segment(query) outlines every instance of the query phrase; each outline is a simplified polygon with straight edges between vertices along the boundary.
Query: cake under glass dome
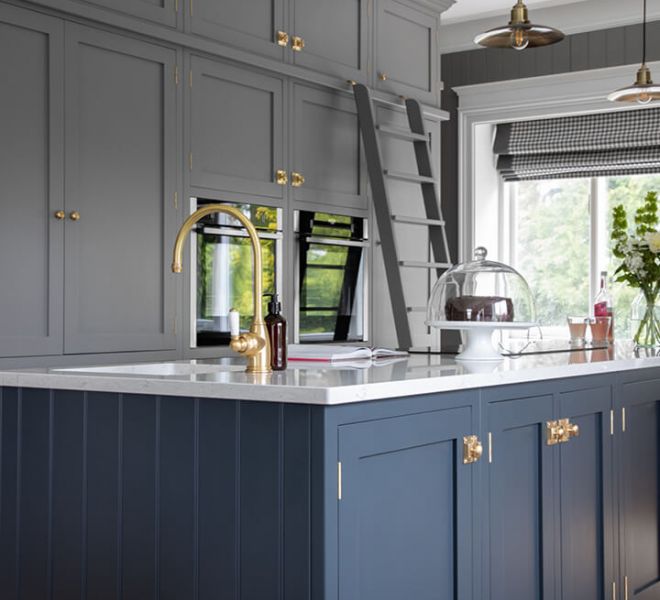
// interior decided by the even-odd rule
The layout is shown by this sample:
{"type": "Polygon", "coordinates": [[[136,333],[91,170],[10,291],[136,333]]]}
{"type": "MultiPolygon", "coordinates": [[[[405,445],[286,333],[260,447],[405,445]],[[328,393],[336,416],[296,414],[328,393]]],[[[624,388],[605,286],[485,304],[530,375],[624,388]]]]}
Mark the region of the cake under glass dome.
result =
{"type": "Polygon", "coordinates": [[[460,264],[450,269],[439,278],[432,291],[427,310],[427,325],[443,329],[456,329],[465,331],[464,350],[456,359],[463,360],[501,360],[502,356],[492,345],[492,334],[497,329],[528,329],[537,326],[534,302],[529,286],[521,274],[511,267],[498,262],[487,260],[487,249],[480,247],[475,250],[474,260],[460,264]]]}

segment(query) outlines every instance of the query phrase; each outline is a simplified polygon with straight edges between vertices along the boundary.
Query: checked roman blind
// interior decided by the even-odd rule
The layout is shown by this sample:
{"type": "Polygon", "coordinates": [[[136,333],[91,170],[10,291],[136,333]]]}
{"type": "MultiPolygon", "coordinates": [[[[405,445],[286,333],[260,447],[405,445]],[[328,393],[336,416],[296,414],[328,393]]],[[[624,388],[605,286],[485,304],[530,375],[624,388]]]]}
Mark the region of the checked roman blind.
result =
{"type": "Polygon", "coordinates": [[[497,157],[497,168],[505,181],[514,181],[609,176],[660,172],[660,108],[641,109],[499,124],[497,130],[493,149],[497,157]]]}

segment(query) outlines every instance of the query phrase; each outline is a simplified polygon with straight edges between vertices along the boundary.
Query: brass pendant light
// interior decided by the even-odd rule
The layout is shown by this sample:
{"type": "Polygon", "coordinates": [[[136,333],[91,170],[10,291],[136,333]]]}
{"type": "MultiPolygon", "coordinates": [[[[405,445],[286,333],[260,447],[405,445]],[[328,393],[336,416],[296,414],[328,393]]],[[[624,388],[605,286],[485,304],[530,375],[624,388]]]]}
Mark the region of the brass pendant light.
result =
{"type": "Polygon", "coordinates": [[[556,43],[564,39],[564,33],[554,28],[530,23],[528,16],[528,9],[522,0],[518,0],[511,12],[511,20],[508,25],[490,30],[475,37],[475,43],[490,48],[512,48],[518,50],[534,47],[544,46],[556,43]]]}
{"type": "Polygon", "coordinates": [[[646,64],[646,47],[647,25],[647,2],[644,0],[642,65],[638,71],[635,83],[628,87],[617,90],[608,96],[608,100],[612,101],[627,102],[636,102],[640,104],[647,104],[654,100],[660,99],[660,85],[654,84],[652,80],[650,70],[646,64]]]}

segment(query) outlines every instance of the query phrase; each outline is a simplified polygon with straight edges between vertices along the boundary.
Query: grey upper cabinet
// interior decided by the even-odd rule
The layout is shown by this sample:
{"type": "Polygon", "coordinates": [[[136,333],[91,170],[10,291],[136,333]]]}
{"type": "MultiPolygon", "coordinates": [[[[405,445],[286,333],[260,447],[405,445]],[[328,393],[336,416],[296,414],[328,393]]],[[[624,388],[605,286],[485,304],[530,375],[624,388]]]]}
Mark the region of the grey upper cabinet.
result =
{"type": "Polygon", "coordinates": [[[395,94],[408,96],[429,104],[438,104],[439,71],[437,53],[438,16],[434,15],[395,0],[379,0],[376,16],[375,52],[374,63],[376,89],[395,94]]]}
{"type": "Polygon", "coordinates": [[[177,90],[175,79],[176,51],[159,46],[67,23],[66,34],[66,195],[67,209],[65,255],[65,353],[91,353],[175,349],[175,290],[168,259],[174,234],[175,216],[174,200],[177,162],[176,110],[177,90]]]}
{"type": "Polygon", "coordinates": [[[224,63],[192,56],[190,63],[192,85],[189,91],[189,152],[190,182],[193,187],[225,193],[236,193],[282,200],[286,196],[286,187],[277,183],[277,171],[287,171],[284,159],[284,83],[282,79],[224,63]]]}
{"type": "Polygon", "coordinates": [[[0,272],[3,282],[0,288],[0,357],[59,354],[62,348],[62,250],[64,223],[53,215],[63,209],[63,133],[62,129],[63,97],[62,77],[63,67],[63,25],[61,21],[2,3],[0,7],[0,73],[3,83],[3,91],[0,95],[0,129],[2,136],[0,147],[0,204],[2,211],[0,222],[0,272]]]}
{"type": "Polygon", "coordinates": [[[366,82],[368,37],[368,0],[291,0],[291,24],[292,48],[296,48],[296,38],[304,39],[304,47],[298,51],[294,50],[291,55],[295,64],[341,78],[366,82]]]}
{"type": "Polygon", "coordinates": [[[308,202],[362,209],[367,207],[367,188],[366,173],[362,166],[361,142],[355,105],[352,99],[344,94],[325,91],[310,86],[295,84],[293,92],[292,114],[290,130],[291,198],[298,202],[308,202]]]}
{"type": "Polygon", "coordinates": [[[277,37],[278,31],[284,31],[284,9],[285,0],[229,0],[195,0],[188,5],[188,27],[190,32],[251,52],[282,60],[285,55],[285,47],[278,44],[277,37]]]}

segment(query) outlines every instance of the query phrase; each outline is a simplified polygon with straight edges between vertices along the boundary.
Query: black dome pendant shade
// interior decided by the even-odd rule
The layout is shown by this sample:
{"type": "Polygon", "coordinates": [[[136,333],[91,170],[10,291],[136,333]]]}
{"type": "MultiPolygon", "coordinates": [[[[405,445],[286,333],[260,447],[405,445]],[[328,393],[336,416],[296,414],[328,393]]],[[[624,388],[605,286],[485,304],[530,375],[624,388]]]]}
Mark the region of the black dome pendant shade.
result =
{"type": "Polygon", "coordinates": [[[529,23],[528,10],[522,0],[518,0],[511,12],[511,20],[508,25],[490,30],[475,37],[475,43],[490,48],[512,48],[518,50],[534,47],[544,46],[556,43],[564,39],[564,34],[560,31],[551,27],[529,23]]]}

